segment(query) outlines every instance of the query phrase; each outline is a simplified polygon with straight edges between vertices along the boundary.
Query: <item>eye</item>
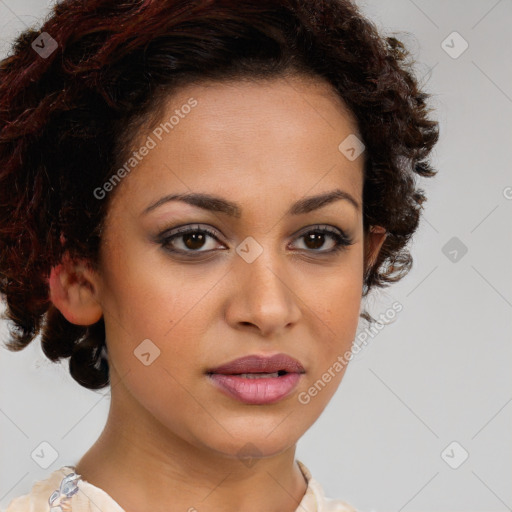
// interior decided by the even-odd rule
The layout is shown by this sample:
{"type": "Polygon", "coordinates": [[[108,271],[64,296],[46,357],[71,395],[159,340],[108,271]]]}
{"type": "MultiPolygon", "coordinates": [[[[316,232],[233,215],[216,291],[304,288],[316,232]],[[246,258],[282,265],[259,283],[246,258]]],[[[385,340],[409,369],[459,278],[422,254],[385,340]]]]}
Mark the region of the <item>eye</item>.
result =
{"type": "MultiPolygon", "coordinates": [[[[198,254],[214,251],[216,244],[210,241],[210,247],[208,247],[208,239],[215,241],[226,249],[228,248],[222,244],[214,231],[199,225],[195,226],[186,226],[175,229],[171,231],[167,230],[158,237],[161,245],[168,251],[173,253],[184,254],[192,257],[198,254]]],[[[298,249],[321,254],[329,254],[337,252],[353,244],[355,242],[340,229],[328,226],[315,226],[301,233],[296,239],[302,240],[305,247],[298,249]],[[320,250],[330,238],[331,242],[331,248],[324,250],[320,250]]]]}
{"type": "Polygon", "coordinates": [[[215,232],[207,228],[198,226],[194,227],[185,226],[172,231],[167,235],[163,234],[161,237],[161,244],[167,251],[178,253],[204,253],[214,249],[215,244],[209,244],[213,246],[204,250],[203,250],[208,239],[213,239],[220,243],[215,232]]]}
{"type": "Polygon", "coordinates": [[[297,239],[302,240],[308,251],[316,252],[326,254],[337,252],[351,245],[355,242],[341,230],[337,228],[333,228],[328,226],[315,226],[314,228],[304,232],[299,235],[297,239]],[[331,248],[326,250],[318,250],[325,245],[327,239],[333,241],[331,248]]]}

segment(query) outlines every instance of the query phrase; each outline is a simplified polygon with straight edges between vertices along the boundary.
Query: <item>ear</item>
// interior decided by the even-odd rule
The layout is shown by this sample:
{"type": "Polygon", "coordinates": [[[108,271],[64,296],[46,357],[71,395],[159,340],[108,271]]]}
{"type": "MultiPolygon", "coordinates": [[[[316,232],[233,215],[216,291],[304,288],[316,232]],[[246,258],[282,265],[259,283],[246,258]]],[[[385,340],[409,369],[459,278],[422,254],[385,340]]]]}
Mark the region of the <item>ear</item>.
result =
{"type": "Polygon", "coordinates": [[[60,264],[52,268],[49,280],[50,298],[53,303],[70,323],[78,325],[92,325],[102,318],[102,309],[99,300],[99,279],[97,275],[85,262],[72,260],[66,251],[60,264]]]}
{"type": "Polygon", "coordinates": [[[382,246],[387,236],[387,230],[381,226],[371,226],[368,234],[365,240],[365,255],[366,269],[370,269],[374,264],[378,256],[382,246]]]}

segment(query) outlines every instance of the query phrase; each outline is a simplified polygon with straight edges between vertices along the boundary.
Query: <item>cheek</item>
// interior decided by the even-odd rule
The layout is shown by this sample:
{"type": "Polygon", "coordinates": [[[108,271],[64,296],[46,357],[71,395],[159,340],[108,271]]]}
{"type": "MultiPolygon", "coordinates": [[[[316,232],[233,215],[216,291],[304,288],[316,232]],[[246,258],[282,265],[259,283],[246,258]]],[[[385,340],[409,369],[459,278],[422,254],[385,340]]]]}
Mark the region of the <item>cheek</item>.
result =
{"type": "Polygon", "coordinates": [[[331,329],[331,336],[335,335],[336,339],[350,337],[356,330],[358,324],[363,287],[362,274],[363,270],[357,259],[352,264],[341,267],[333,272],[330,278],[323,281],[321,286],[311,288],[311,302],[313,309],[321,320],[331,329]]]}
{"type": "Polygon", "coordinates": [[[130,327],[129,332],[146,337],[151,335],[162,338],[197,304],[202,300],[207,292],[219,278],[211,272],[207,272],[199,265],[186,269],[167,260],[158,249],[137,246],[131,247],[126,240],[123,245],[126,249],[123,256],[107,255],[109,263],[105,271],[105,292],[103,297],[107,316],[114,316],[118,324],[130,327]]]}
{"type": "MultiPolygon", "coordinates": [[[[314,364],[303,387],[296,396],[301,409],[308,417],[318,417],[327,405],[340,385],[351,359],[351,348],[356,334],[359,321],[361,295],[362,291],[362,278],[347,278],[340,277],[331,281],[319,291],[315,301],[313,301],[316,315],[314,337],[314,364]]],[[[353,276],[360,276],[356,272],[353,276]]]]}
{"type": "MultiPolygon", "coordinates": [[[[105,322],[108,350],[111,361],[119,375],[128,375],[131,392],[150,407],[154,393],[161,394],[161,400],[165,403],[172,403],[177,407],[186,406],[190,396],[181,393],[178,382],[183,384],[196,377],[202,367],[198,362],[201,358],[201,345],[215,321],[212,315],[215,308],[215,285],[223,274],[201,271],[199,264],[193,271],[179,272],[176,267],[163,263],[149,265],[126,259],[117,265],[110,274],[108,285],[107,307],[105,313],[105,322]],[[150,365],[144,367],[144,359],[151,361],[150,365]]],[[[157,400],[153,405],[158,408],[157,400]]]]}

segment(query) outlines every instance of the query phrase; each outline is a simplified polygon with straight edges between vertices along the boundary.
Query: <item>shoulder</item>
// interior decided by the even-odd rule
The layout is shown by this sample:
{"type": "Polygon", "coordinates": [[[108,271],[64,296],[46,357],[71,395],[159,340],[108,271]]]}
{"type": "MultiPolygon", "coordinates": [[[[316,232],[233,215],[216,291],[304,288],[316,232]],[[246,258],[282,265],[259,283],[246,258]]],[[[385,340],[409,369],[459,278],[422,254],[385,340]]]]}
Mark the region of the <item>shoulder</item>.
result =
{"type": "Polygon", "coordinates": [[[29,493],[11,500],[5,512],[66,512],[92,510],[92,504],[95,510],[100,510],[104,512],[125,512],[118,504],[103,490],[82,479],[80,475],[76,474],[74,466],[64,466],[54,472],[46,479],[36,482],[29,493]]]}
{"type": "Polygon", "coordinates": [[[348,503],[340,499],[334,499],[326,497],[323,488],[319,482],[313,477],[308,469],[301,461],[297,461],[302,472],[308,483],[307,493],[302,504],[301,502],[302,509],[309,510],[314,510],[320,512],[360,512],[348,503]]]}
{"type": "Polygon", "coordinates": [[[324,491],[320,484],[313,478],[312,478],[309,483],[310,486],[313,490],[317,497],[318,507],[318,512],[361,512],[346,502],[340,499],[335,499],[329,498],[325,496],[324,491]]]}
{"type": "Polygon", "coordinates": [[[61,490],[69,494],[73,487],[70,484],[70,479],[66,480],[67,475],[74,475],[72,467],[64,466],[50,474],[47,478],[33,483],[32,487],[29,493],[23,495],[15,498],[9,503],[5,512],[11,512],[54,511],[60,511],[65,509],[59,507],[57,503],[51,506],[51,497],[56,503],[57,493],[61,497],[61,490]]]}

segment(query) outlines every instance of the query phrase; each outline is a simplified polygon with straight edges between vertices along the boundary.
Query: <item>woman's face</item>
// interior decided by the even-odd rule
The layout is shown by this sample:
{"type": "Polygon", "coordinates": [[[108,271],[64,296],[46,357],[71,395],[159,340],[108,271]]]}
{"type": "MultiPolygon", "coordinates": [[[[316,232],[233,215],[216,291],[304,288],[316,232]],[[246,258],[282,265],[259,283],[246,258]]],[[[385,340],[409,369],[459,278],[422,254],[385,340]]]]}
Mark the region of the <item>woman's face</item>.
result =
{"type": "Polygon", "coordinates": [[[140,139],[132,145],[137,163],[116,187],[105,226],[97,289],[105,323],[112,382],[112,408],[130,421],[130,428],[162,433],[200,448],[231,456],[250,451],[262,456],[277,454],[292,446],[320,415],[341,381],[347,361],[340,363],[355,337],[359,317],[364,266],[364,244],[362,218],[363,156],[357,157],[341,142],[358,131],[354,120],[326,84],[290,78],[264,82],[212,83],[181,88],[161,113],[161,125],[140,132],[140,139]],[[301,362],[304,372],[275,377],[237,376],[211,376],[208,371],[246,355],[269,356],[282,353],[301,362]],[[205,194],[219,199],[202,205],[161,198],[185,194],[205,194]],[[305,199],[342,190],[346,198],[309,202],[305,199]],[[337,235],[348,237],[353,245],[344,246],[337,235]],[[177,228],[195,230],[192,234],[176,234],[177,228]],[[224,205],[235,202],[239,210],[224,205]]]}

